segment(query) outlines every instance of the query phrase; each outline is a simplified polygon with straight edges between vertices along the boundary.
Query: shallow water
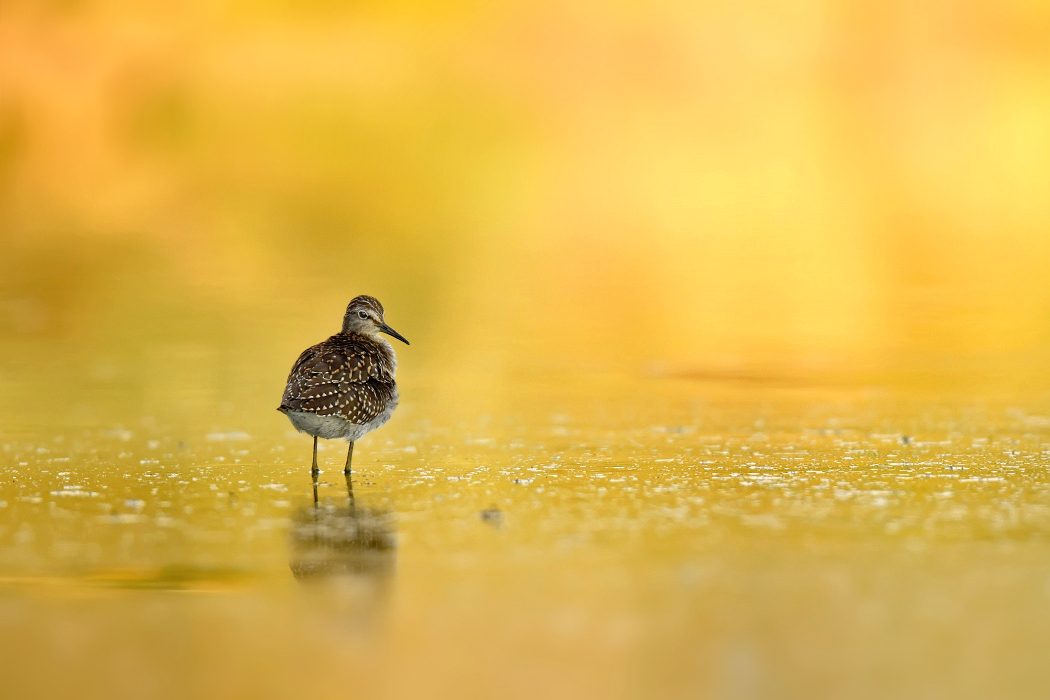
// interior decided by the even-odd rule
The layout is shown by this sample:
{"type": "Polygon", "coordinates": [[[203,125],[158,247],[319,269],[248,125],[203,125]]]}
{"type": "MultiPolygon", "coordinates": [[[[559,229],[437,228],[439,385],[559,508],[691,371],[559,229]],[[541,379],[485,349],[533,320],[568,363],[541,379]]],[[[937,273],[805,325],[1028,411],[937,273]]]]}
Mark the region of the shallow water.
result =
{"type": "Polygon", "coordinates": [[[1046,2],[836,3],[266,3],[4,2],[0,33],[0,698],[346,698],[1050,698],[1050,162],[1046,2]],[[310,482],[310,444],[276,410],[288,370],[302,349],[336,331],[348,300],[372,293],[411,346],[397,346],[402,403],[390,423],[357,444],[351,490],[341,473],[344,445],[322,444],[320,483],[310,482]]]}
{"type": "Polygon", "coordinates": [[[341,472],[342,444],[323,442],[316,504],[309,472],[309,439],[291,431],[281,415],[258,412],[231,430],[189,426],[172,435],[156,418],[139,426],[35,432],[29,425],[3,439],[4,479],[0,492],[0,597],[5,675],[22,696],[65,693],[83,697],[277,697],[290,692],[350,692],[388,696],[729,697],[1040,696],[1050,685],[1050,492],[1044,466],[1050,452],[1050,407],[1036,399],[974,400],[858,387],[824,388],[661,377],[605,379],[581,390],[512,384],[512,411],[468,419],[424,410],[408,386],[402,415],[358,445],[351,491],[341,472]]]}

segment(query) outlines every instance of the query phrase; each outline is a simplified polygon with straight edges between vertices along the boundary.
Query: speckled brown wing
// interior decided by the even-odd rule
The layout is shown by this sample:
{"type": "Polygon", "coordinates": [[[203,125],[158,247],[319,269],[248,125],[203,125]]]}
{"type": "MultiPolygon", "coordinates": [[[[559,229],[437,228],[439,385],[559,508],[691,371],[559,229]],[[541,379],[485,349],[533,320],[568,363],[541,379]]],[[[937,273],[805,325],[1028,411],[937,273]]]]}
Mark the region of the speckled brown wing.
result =
{"type": "Polygon", "coordinates": [[[304,351],[291,370],[281,404],[281,409],[304,411],[323,416],[337,416],[356,424],[364,424],[381,414],[394,392],[393,381],[386,375],[378,358],[365,348],[346,342],[337,336],[304,351]]]}

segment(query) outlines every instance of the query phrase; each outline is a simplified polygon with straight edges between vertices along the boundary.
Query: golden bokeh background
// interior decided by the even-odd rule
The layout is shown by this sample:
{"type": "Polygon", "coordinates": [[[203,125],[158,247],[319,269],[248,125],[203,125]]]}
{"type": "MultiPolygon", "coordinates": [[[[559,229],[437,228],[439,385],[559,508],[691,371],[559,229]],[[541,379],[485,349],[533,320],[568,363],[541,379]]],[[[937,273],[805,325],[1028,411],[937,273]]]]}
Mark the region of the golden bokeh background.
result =
{"type": "MultiPolygon", "coordinates": [[[[0,398],[0,649],[18,688],[63,697],[285,697],[304,683],[313,691],[391,697],[777,697],[906,697],[893,691],[940,686],[952,697],[1044,697],[1048,602],[1050,358],[1050,5],[1044,0],[934,0],[565,2],[5,0],[0,15],[0,398]],[[308,497],[308,441],[275,412],[289,367],[302,349],[336,331],[348,300],[375,294],[411,347],[397,346],[402,403],[391,423],[355,451],[359,501],[397,514],[396,593],[376,607],[380,633],[335,632],[327,604],[294,599],[287,530],[308,497]],[[478,518],[498,505],[508,522],[478,518]]],[[[323,445],[322,503],[342,497],[340,445],[323,445]]]]}
{"type": "Polygon", "coordinates": [[[123,357],[161,345],[191,361],[177,385],[210,385],[240,360],[267,370],[274,345],[284,366],[303,341],[335,327],[345,301],[361,291],[379,295],[410,340],[417,367],[492,374],[602,368],[708,374],[765,372],[981,380],[993,375],[1028,384],[1050,355],[1050,12],[1044,2],[450,3],[225,3],[13,2],[5,3],[0,44],[3,78],[0,123],[0,329],[8,368],[37,340],[47,340],[53,372],[152,386],[170,356],[128,364],[123,357]],[[231,319],[252,319],[253,338],[228,338],[231,319]]]}

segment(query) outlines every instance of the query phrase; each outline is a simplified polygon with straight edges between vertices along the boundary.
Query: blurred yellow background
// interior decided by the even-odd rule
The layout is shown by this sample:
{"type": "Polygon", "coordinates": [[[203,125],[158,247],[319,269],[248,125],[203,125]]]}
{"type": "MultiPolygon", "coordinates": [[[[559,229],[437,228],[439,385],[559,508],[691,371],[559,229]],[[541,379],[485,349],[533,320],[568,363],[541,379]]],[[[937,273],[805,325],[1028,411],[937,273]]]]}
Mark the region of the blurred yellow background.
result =
{"type": "MultiPolygon", "coordinates": [[[[1050,387],[1050,5],[1044,0],[845,0],[841,2],[443,2],[4,0],[0,21],[0,653],[15,689],[60,697],[286,697],[293,691],[424,697],[895,697],[903,687],[944,689],[943,697],[1047,697],[1050,387]],[[402,403],[390,424],[355,451],[358,502],[397,515],[389,598],[356,602],[380,621],[363,633],[344,599],[305,602],[295,597],[294,520],[309,510],[308,443],[274,410],[298,352],[335,331],[350,298],[375,294],[411,347],[397,346],[402,403]]],[[[322,507],[344,502],[340,445],[323,445],[322,507]]]]}
{"type": "MultiPolygon", "coordinates": [[[[1024,385],[1050,356],[1050,11],[1045,2],[429,3],[238,2],[224,3],[20,2],[5,2],[0,39],[0,322],[9,382],[20,342],[45,339],[57,348],[51,372],[119,378],[123,355],[161,342],[199,360],[192,374],[226,375],[225,347],[252,364],[261,338],[225,338],[231,319],[248,318],[265,342],[265,372],[287,364],[304,341],[334,330],[346,301],[357,293],[373,293],[387,304],[391,322],[413,340],[417,365],[468,372],[535,372],[597,368],[700,374],[795,373],[975,377],[997,374],[1024,385]]],[[[169,358],[157,357],[141,371],[155,375],[169,358]]]]}

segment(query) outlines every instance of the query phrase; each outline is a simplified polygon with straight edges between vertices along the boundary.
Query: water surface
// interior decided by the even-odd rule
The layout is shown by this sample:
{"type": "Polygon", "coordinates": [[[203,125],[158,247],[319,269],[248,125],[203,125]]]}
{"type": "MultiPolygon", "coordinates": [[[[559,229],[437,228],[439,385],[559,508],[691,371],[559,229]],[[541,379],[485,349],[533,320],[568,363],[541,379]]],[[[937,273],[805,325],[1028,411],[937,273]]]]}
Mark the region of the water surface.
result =
{"type": "Polygon", "coordinates": [[[0,490],[0,608],[6,676],[25,694],[71,693],[83,697],[279,696],[287,692],[348,692],[387,696],[732,697],[1039,696],[1050,680],[1043,660],[1050,638],[1050,492],[1044,473],[1050,450],[1050,406],[1036,399],[981,401],[860,387],[828,388],[665,377],[607,378],[586,390],[511,385],[512,409],[471,419],[424,412],[409,392],[397,420],[359,443],[350,491],[341,471],[342,446],[323,442],[316,503],[309,473],[310,439],[293,432],[277,412],[227,419],[225,431],[192,424],[172,432],[159,420],[118,427],[20,431],[3,439],[4,480],[0,490]]]}

